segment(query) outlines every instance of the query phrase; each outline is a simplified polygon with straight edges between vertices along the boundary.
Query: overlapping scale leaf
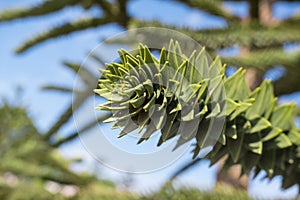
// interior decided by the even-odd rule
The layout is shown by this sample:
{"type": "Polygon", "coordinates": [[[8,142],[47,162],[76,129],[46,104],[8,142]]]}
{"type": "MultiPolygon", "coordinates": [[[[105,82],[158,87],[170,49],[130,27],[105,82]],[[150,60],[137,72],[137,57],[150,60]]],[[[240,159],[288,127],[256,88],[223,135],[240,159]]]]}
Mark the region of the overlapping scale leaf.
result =
{"type": "Polygon", "coordinates": [[[218,57],[210,63],[205,50],[198,52],[194,51],[191,55],[185,55],[178,43],[171,40],[168,49],[163,48],[160,53],[160,57],[156,58],[145,45],[140,44],[138,51],[128,52],[120,49],[119,53],[121,62],[108,64],[106,70],[100,70],[103,78],[99,80],[99,85],[95,92],[108,100],[105,104],[99,105],[98,109],[111,111],[114,115],[106,122],[114,122],[113,128],[121,128],[120,137],[134,131],[141,133],[141,137],[138,143],[148,139],[158,130],[161,134],[158,145],[178,135],[177,146],[196,138],[194,157],[196,157],[202,148],[207,146],[207,141],[212,137],[216,137],[210,127],[211,121],[219,117],[227,116],[219,138],[215,138],[217,142],[213,144],[213,149],[207,156],[213,164],[226,155],[225,168],[235,164],[242,164],[243,173],[249,173],[254,167],[257,173],[264,170],[269,178],[279,175],[284,177],[282,188],[287,188],[300,182],[300,132],[295,125],[295,104],[276,105],[277,99],[273,94],[273,87],[271,82],[265,80],[257,90],[251,91],[245,81],[245,70],[241,68],[229,78],[225,78],[225,68],[218,57]]]}
{"type": "Polygon", "coordinates": [[[98,105],[98,109],[112,111],[113,116],[105,122],[115,122],[114,128],[123,128],[119,136],[123,136],[133,131],[143,132],[138,143],[148,139],[156,131],[161,131],[161,137],[158,142],[158,145],[179,134],[178,146],[190,140],[200,134],[200,123],[205,117],[210,118],[217,117],[221,112],[220,104],[214,103],[209,90],[216,89],[220,83],[224,78],[224,68],[218,58],[209,66],[209,59],[204,49],[199,52],[194,51],[189,57],[183,54],[178,42],[171,41],[167,51],[164,47],[161,51],[159,59],[155,58],[147,47],[140,43],[139,48],[134,54],[121,49],[119,53],[121,63],[113,63],[107,64],[105,70],[99,70],[103,77],[99,82],[99,87],[94,91],[109,101],[104,104],[98,105]],[[209,79],[210,74],[216,78],[209,79]],[[185,130],[192,130],[188,132],[185,130]]]}

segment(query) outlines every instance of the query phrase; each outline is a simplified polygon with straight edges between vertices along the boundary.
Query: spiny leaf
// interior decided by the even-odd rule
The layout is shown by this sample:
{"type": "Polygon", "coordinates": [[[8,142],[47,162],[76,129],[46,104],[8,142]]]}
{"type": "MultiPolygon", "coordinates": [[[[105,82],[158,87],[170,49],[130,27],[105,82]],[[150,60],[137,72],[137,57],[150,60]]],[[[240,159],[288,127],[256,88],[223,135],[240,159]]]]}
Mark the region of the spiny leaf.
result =
{"type": "Polygon", "coordinates": [[[272,126],[272,125],[268,120],[263,117],[260,118],[256,120],[252,120],[255,121],[251,128],[249,132],[250,134],[252,133],[256,133],[268,128],[272,126]]]}
{"type": "Polygon", "coordinates": [[[286,148],[292,145],[292,144],[289,138],[284,134],[281,134],[275,139],[277,147],[282,149],[285,148],[286,148]]]}
{"type": "Polygon", "coordinates": [[[287,104],[283,105],[280,105],[274,109],[270,121],[272,124],[272,125],[282,129],[284,131],[285,131],[291,128],[291,126],[295,123],[291,120],[295,118],[295,105],[293,104],[287,104]]]}
{"type": "Polygon", "coordinates": [[[241,136],[240,134],[236,140],[230,139],[228,139],[227,144],[229,154],[234,162],[235,163],[239,160],[242,149],[242,148],[244,141],[244,135],[242,132],[241,136]]]}

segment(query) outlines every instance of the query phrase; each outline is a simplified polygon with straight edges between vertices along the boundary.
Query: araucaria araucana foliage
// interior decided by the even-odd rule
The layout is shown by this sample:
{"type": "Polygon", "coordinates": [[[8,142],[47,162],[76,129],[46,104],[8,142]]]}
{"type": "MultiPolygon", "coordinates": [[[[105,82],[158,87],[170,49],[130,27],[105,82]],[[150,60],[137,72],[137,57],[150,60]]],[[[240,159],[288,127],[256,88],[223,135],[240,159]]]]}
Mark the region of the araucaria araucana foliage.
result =
{"type": "Polygon", "coordinates": [[[194,158],[202,148],[213,143],[213,150],[206,156],[210,161],[212,165],[228,154],[224,167],[229,167],[235,164],[241,164],[243,173],[249,173],[254,167],[256,175],[262,170],[266,172],[268,178],[272,178],[278,175],[283,176],[282,187],[287,188],[300,183],[300,131],[295,125],[295,104],[289,104],[277,105],[277,99],[273,93],[273,87],[271,81],[264,81],[259,88],[251,91],[245,80],[245,69],[241,68],[229,77],[225,77],[225,67],[217,56],[211,64],[204,49],[199,52],[194,51],[191,55],[184,55],[181,50],[179,44],[171,41],[168,49],[161,49],[159,60],[154,56],[146,46],[141,44],[137,51],[129,52],[120,49],[120,63],[107,64],[107,69],[101,71],[102,77],[99,81],[99,88],[94,91],[108,100],[105,104],[99,105],[98,109],[112,111],[113,115],[105,122],[115,122],[113,128],[122,127],[121,137],[133,131],[143,132],[139,142],[146,140],[156,131],[161,131],[161,136],[158,145],[175,136],[179,136],[178,145],[182,144],[193,139],[197,141],[194,150],[194,158]],[[217,121],[222,122],[220,134],[215,134],[210,125],[217,121]]]}

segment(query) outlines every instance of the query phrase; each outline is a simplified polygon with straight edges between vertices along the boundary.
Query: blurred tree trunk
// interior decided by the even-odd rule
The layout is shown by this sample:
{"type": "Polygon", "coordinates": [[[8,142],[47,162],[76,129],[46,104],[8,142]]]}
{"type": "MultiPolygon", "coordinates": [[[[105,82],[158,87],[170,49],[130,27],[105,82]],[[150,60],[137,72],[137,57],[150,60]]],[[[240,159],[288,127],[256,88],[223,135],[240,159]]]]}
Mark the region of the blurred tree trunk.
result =
{"type": "MultiPolygon", "coordinates": [[[[222,170],[225,161],[227,157],[225,156],[219,163],[219,170],[217,176],[217,184],[223,184],[235,187],[236,188],[247,190],[249,183],[249,176],[245,175],[241,176],[241,172],[242,170],[241,165],[235,165],[230,168],[226,170],[222,170]]],[[[256,21],[265,26],[271,26],[276,23],[273,19],[272,14],[272,8],[273,0],[249,0],[250,9],[248,19],[245,20],[245,23],[250,23],[248,22],[256,21]]],[[[261,83],[263,79],[263,73],[256,71],[255,69],[249,68],[246,74],[246,80],[251,90],[253,90],[258,87],[261,83]]],[[[252,50],[248,47],[241,47],[241,55],[245,55],[252,50]]]]}

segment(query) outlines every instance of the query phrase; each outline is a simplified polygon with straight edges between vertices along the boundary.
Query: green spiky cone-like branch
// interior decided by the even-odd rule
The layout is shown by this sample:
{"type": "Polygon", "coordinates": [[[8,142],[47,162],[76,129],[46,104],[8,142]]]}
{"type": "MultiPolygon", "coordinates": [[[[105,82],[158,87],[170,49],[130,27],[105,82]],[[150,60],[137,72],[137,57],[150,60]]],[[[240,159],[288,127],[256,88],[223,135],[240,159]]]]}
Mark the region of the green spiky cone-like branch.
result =
{"type": "Polygon", "coordinates": [[[296,108],[294,104],[276,105],[277,98],[274,97],[272,83],[265,80],[260,87],[251,92],[245,81],[245,70],[241,68],[232,76],[228,78],[225,75],[225,65],[222,65],[219,57],[210,63],[204,49],[199,52],[194,51],[189,57],[183,54],[178,43],[171,41],[168,50],[162,49],[158,60],[147,47],[141,44],[138,51],[130,53],[123,50],[119,51],[121,62],[108,64],[106,70],[100,70],[103,78],[99,79],[99,88],[94,91],[108,100],[105,104],[99,105],[98,109],[112,111],[113,115],[106,122],[115,122],[113,128],[123,127],[120,136],[125,135],[132,131],[137,130],[143,134],[139,142],[146,140],[156,131],[160,131],[161,135],[158,145],[178,134],[178,146],[195,138],[197,142],[194,151],[195,158],[201,149],[208,145],[213,145],[213,150],[206,156],[212,165],[228,154],[225,166],[229,167],[235,164],[242,164],[242,173],[248,173],[254,168],[257,175],[260,171],[265,171],[269,179],[279,175],[283,177],[282,187],[287,188],[300,183],[300,133],[294,124],[296,108]],[[210,127],[213,121],[221,121],[224,119],[219,135],[214,133],[217,131],[210,127]],[[209,142],[215,138],[215,143],[209,142]]]}

